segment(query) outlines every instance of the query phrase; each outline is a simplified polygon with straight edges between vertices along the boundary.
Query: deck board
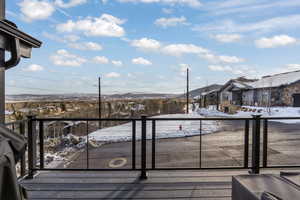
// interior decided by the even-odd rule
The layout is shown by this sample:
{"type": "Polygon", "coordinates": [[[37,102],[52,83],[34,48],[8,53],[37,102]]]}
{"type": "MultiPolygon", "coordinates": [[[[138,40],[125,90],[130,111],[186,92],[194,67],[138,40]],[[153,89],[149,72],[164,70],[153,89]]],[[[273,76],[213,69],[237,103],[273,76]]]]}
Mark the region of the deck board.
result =
{"type": "Polygon", "coordinates": [[[221,200],[227,200],[231,199],[231,179],[233,175],[246,174],[248,171],[152,171],[148,173],[148,179],[141,181],[139,178],[139,172],[130,172],[125,172],[41,172],[33,179],[21,180],[20,184],[26,189],[29,200],[34,200],[75,199],[93,200],[96,199],[198,199],[221,200]]]}

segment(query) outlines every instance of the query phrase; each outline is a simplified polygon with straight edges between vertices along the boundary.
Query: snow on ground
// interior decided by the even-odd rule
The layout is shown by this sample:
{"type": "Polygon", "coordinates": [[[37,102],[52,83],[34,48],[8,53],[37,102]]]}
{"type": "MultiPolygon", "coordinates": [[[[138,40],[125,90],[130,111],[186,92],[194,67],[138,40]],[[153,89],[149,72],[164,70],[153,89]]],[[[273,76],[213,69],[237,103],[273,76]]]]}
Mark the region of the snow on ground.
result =
{"type": "MultiPolygon", "coordinates": [[[[185,121],[183,120],[179,121],[175,121],[156,121],[156,138],[170,138],[191,136],[200,134],[200,121],[185,121]],[[180,125],[183,128],[180,131],[180,125]]],[[[89,138],[100,142],[111,142],[130,141],[132,137],[132,123],[130,122],[125,124],[107,128],[101,129],[89,134],[89,138]]],[[[202,121],[202,134],[212,133],[218,131],[219,127],[218,122],[214,121],[202,121]]],[[[196,112],[189,114],[175,114],[163,115],[152,117],[155,118],[197,118],[202,117],[196,112]]],[[[136,136],[137,140],[141,140],[141,122],[137,120],[136,125],[136,136]]],[[[152,125],[151,121],[147,121],[147,139],[151,139],[152,135],[152,125]]]]}
{"type": "Polygon", "coordinates": [[[13,112],[6,110],[5,111],[5,115],[9,115],[13,114],[13,112]]]}
{"type": "MultiPolygon", "coordinates": [[[[57,167],[65,161],[67,160],[60,155],[61,152],[58,152],[53,154],[49,153],[45,153],[44,157],[45,159],[45,164],[47,168],[55,168],[57,167]]],[[[70,150],[67,148],[64,149],[65,152],[69,152],[70,150]]]]}
{"type": "MultiPolygon", "coordinates": [[[[300,108],[294,107],[272,107],[268,108],[264,107],[245,106],[241,107],[247,109],[247,111],[243,111],[241,110],[236,113],[237,114],[229,114],[221,112],[216,110],[212,110],[203,108],[198,109],[198,113],[201,115],[209,117],[214,117],[218,116],[223,117],[251,117],[252,115],[259,114],[263,116],[261,117],[300,117],[300,108]]],[[[300,123],[300,120],[283,120],[279,119],[281,120],[269,120],[288,124],[299,123],[300,123]]]]}

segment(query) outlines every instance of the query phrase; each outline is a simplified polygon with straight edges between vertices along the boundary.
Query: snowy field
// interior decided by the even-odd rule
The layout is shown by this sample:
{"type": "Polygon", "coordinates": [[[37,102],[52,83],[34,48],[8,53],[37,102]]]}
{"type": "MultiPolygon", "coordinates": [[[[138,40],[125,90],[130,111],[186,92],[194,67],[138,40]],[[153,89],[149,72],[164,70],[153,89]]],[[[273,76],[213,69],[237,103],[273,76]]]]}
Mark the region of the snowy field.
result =
{"type": "MultiPolygon", "coordinates": [[[[240,111],[235,114],[228,114],[212,109],[198,109],[190,114],[177,114],[161,115],[152,118],[188,118],[211,117],[250,117],[255,114],[260,114],[264,117],[300,117],[300,108],[290,107],[274,107],[270,108],[258,107],[245,107],[252,111],[240,111]]],[[[191,136],[200,134],[200,126],[199,121],[156,121],[156,138],[170,138],[191,136]],[[180,131],[180,125],[183,128],[180,131]]],[[[130,141],[132,137],[132,123],[126,123],[118,126],[101,129],[89,134],[90,138],[96,141],[109,142],[130,141]]],[[[202,134],[212,133],[216,132],[220,130],[220,122],[215,121],[202,121],[202,134]]],[[[141,122],[137,120],[136,129],[136,138],[139,140],[141,137],[141,122]]],[[[151,139],[152,130],[152,126],[151,121],[147,121],[147,139],[151,139]]],[[[293,123],[300,123],[300,120],[270,120],[273,121],[290,124],[293,123]]]]}
{"type": "MultiPolygon", "coordinates": [[[[223,117],[250,117],[255,114],[259,114],[263,117],[300,117],[300,108],[294,107],[272,107],[268,108],[264,107],[244,106],[242,107],[245,108],[249,111],[239,111],[235,114],[228,114],[215,110],[206,109],[204,108],[198,109],[198,113],[203,116],[210,117],[214,117],[218,116],[223,117]]],[[[279,122],[288,124],[299,123],[300,123],[300,120],[269,120],[272,121],[279,122]]]]}
{"type": "MultiPolygon", "coordinates": [[[[179,121],[156,121],[156,138],[171,138],[191,136],[200,134],[200,121],[186,121],[183,120],[179,121]],[[180,126],[182,127],[180,131],[180,126]]],[[[107,128],[101,129],[89,134],[89,138],[96,141],[103,142],[111,142],[130,141],[132,138],[132,123],[130,122],[125,124],[107,128]]],[[[218,122],[214,121],[202,121],[202,129],[201,133],[203,134],[212,133],[218,131],[218,122]]],[[[203,117],[196,112],[189,114],[179,114],[161,115],[152,118],[196,118],[203,117]]],[[[141,139],[141,122],[137,120],[136,125],[136,139],[139,140],[141,139]]],[[[147,139],[151,139],[152,135],[152,125],[151,121],[147,121],[147,139]]]]}

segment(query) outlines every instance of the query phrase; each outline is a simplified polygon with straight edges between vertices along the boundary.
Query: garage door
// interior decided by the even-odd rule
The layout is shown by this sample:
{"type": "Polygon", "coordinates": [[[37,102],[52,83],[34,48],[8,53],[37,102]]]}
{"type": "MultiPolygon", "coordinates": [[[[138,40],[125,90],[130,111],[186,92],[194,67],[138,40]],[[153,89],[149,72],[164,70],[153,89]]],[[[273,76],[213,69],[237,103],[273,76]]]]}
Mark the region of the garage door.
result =
{"type": "Polygon", "coordinates": [[[293,94],[293,106],[296,107],[300,107],[300,94],[299,93],[297,94],[293,94]]]}

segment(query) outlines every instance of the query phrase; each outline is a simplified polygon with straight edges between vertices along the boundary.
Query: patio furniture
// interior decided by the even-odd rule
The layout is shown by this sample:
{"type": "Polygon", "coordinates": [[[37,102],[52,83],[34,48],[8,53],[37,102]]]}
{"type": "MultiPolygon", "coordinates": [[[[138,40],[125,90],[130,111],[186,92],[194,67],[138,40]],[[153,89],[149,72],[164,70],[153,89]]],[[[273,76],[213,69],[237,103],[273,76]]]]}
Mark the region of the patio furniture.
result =
{"type": "Polygon", "coordinates": [[[0,125],[0,199],[7,200],[20,200],[21,198],[20,190],[17,182],[17,178],[15,164],[19,160],[20,156],[24,153],[26,145],[24,138],[18,135],[6,128],[0,125]]]}
{"type": "Polygon", "coordinates": [[[232,181],[232,200],[295,200],[300,199],[300,187],[296,184],[291,181],[293,180],[288,180],[284,177],[277,175],[272,175],[262,174],[260,175],[245,175],[233,176],[232,181]]]}

